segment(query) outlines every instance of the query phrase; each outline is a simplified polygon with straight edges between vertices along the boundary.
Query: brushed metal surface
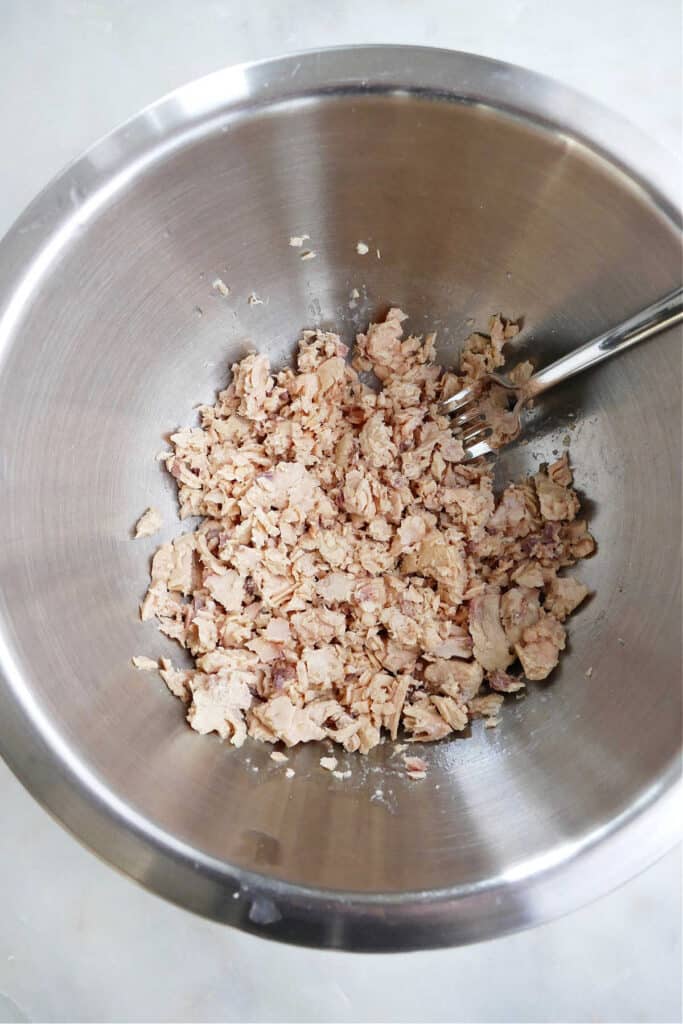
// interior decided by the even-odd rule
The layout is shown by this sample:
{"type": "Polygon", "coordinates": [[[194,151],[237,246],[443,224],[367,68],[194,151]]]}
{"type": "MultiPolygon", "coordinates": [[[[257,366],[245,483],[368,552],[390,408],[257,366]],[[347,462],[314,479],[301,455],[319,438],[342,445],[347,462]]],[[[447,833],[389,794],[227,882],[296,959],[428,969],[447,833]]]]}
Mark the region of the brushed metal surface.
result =
{"type": "Polygon", "coordinates": [[[161,681],[131,668],[131,654],[179,656],[174,645],[136,617],[156,539],[132,542],[131,526],[150,503],[165,514],[164,539],[176,533],[174,487],[154,458],[172,427],[193,421],[193,408],[224,383],[230,363],[253,347],[268,351],[275,365],[288,359],[301,326],[339,324],[347,337],[390,302],[403,305],[413,330],[438,329],[440,359],[451,363],[464,336],[494,310],[525,318],[517,351],[547,363],[681,283],[674,168],[637,132],[576,94],[529,72],[468,55],[408,48],[365,48],[300,55],[218,73],[172,93],[100,142],[36,198],[0,245],[0,475],[4,499],[0,567],[0,746],[9,764],[41,802],[84,842],[141,883],[188,908],[274,938],[355,949],[410,948],[471,941],[513,930],[571,909],[631,876],[666,850],[676,836],[680,762],[680,331],[671,331],[543,397],[533,415],[530,443],[505,452],[500,475],[520,475],[561,448],[567,436],[600,551],[580,572],[596,594],[570,623],[570,648],[552,681],[505,705],[502,725],[429,748],[430,777],[419,785],[390,770],[385,746],[362,761],[349,757],[354,779],[341,783],[319,769],[320,747],[292,752],[293,781],[254,743],[239,749],[193,734],[161,681]],[[318,257],[303,263],[288,237],[306,232],[318,257]],[[227,298],[211,287],[217,276],[231,287],[227,298]],[[364,258],[354,248],[360,238],[371,247],[364,258]],[[348,306],[353,287],[362,294],[357,308],[348,306]]]}

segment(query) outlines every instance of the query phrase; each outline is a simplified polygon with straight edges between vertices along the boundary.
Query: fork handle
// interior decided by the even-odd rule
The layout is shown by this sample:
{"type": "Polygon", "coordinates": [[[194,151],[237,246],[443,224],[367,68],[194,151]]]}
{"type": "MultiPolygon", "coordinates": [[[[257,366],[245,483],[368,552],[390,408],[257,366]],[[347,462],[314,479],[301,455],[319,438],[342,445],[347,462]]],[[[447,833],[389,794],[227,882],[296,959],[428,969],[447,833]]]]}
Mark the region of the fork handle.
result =
{"type": "Polygon", "coordinates": [[[524,390],[525,396],[530,398],[540,394],[559,383],[618,353],[683,321],[683,287],[678,287],[645,309],[534,374],[529,380],[524,390]]]}

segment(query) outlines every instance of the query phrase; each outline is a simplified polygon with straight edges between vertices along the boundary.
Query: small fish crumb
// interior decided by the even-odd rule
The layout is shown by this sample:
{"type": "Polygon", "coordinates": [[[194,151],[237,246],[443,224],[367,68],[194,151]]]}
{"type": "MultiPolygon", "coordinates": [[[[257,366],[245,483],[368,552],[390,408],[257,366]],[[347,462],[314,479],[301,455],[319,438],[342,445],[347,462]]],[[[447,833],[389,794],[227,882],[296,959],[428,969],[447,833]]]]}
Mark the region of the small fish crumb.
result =
{"type": "Polygon", "coordinates": [[[344,771],[338,770],[334,770],[332,773],[335,778],[342,781],[347,779],[352,776],[352,770],[348,769],[344,771]]]}
{"type": "Polygon", "coordinates": [[[295,772],[292,768],[288,767],[285,772],[285,777],[289,779],[293,778],[295,776],[295,772]]]}
{"type": "Polygon", "coordinates": [[[289,240],[289,245],[292,247],[298,248],[302,247],[305,241],[310,239],[311,236],[308,234],[304,234],[299,236],[291,236],[289,240]]]}
{"type": "Polygon", "coordinates": [[[408,777],[416,781],[426,778],[428,765],[424,759],[413,755],[404,755],[404,762],[406,769],[406,773],[408,777]]]}
{"type": "Polygon", "coordinates": [[[277,751],[273,751],[270,755],[271,760],[277,763],[284,763],[288,761],[288,757],[283,752],[277,751]]]}
{"type": "Polygon", "coordinates": [[[157,533],[163,525],[163,518],[157,509],[153,507],[149,507],[137,521],[135,529],[135,539],[152,536],[157,533]]]}
{"type": "Polygon", "coordinates": [[[591,678],[593,674],[593,668],[594,667],[590,666],[585,670],[585,675],[587,678],[591,678]]]}
{"type": "Polygon", "coordinates": [[[315,259],[317,255],[315,251],[309,250],[305,250],[300,254],[300,258],[302,261],[315,259]]]}
{"type": "Polygon", "coordinates": [[[360,298],[360,294],[357,288],[355,287],[351,290],[350,294],[350,298],[352,299],[356,299],[356,300],[360,298]]]}
{"type": "Polygon", "coordinates": [[[376,257],[379,261],[381,258],[381,253],[379,248],[377,248],[376,251],[376,257]]]}
{"type": "Polygon", "coordinates": [[[220,293],[223,297],[227,297],[230,293],[230,289],[223,280],[218,276],[212,283],[212,288],[216,291],[220,293]]]}
{"type": "Polygon", "coordinates": [[[325,769],[332,772],[336,769],[338,765],[338,760],[334,757],[321,757],[320,760],[320,765],[325,769]]]}
{"type": "Polygon", "coordinates": [[[247,300],[249,305],[253,306],[257,305],[264,304],[262,299],[254,292],[251,292],[247,300]]]}
{"type": "Polygon", "coordinates": [[[158,669],[158,662],[154,659],[144,656],[135,656],[131,658],[132,663],[136,669],[146,671],[154,671],[158,669]]]}
{"type": "Polygon", "coordinates": [[[369,248],[367,244],[363,241],[358,241],[356,245],[356,250],[359,255],[365,255],[369,252],[369,248]]]}

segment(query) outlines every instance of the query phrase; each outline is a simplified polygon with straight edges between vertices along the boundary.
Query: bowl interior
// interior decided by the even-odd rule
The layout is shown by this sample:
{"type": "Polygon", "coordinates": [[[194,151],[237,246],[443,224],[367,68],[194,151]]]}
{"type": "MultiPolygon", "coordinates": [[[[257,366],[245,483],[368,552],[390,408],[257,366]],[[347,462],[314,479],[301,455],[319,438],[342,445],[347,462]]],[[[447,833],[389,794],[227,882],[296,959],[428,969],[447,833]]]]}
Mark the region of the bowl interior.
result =
{"type": "Polygon", "coordinates": [[[440,360],[450,365],[473,323],[484,329],[492,311],[525,319],[513,356],[530,355],[540,366],[676,285],[681,258],[676,230],[649,197],[624,174],[574,140],[496,109],[409,94],[320,96],[218,120],[139,171],[83,216],[38,287],[27,291],[5,348],[0,375],[0,465],[5,491],[0,604],[5,669],[64,765],[53,785],[77,770],[108,791],[127,815],[203,856],[283,881],[350,893],[394,893],[474,886],[522,872],[539,858],[558,863],[652,792],[675,762],[680,740],[679,474],[680,338],[672,331],[558,390],[534,410],[528,443],[501,459],[500,477],[520,477],[570,443],[571,459],[600,549],[578,572],[595,594],[569,623],[569,649],[551,681],[506,704],[499,729],[481,729],[422,752],[431,764],[427,780],[414,784],[397,771],[388,744],[364,759],[343,756],[354,776],[341,783],[319,768],[320,746],[292,751],[290,782],[265,748],[249,742],[241,750],[191,732],[161,680],[131,668],[132,654],[180,658],[178,648],[136,617],[156,539],[133,542],[130,528],[150,503],[164,513],[163,540],[177,533],[174,485],[154,458],[172,428],[195,421],[193,408],[225,384],[231,363],[253,348],[268,352],[275,367],[289,359],[301,328],[319,324],[340,329],[347,340],[391,302],[404,307],[412,331],[438,330],[440,360]],[[307,232],[317,258],[302,262],[288,237],[307,232]],[[231,288],[226,298],[211,286],[218,276],[231,288]],[[367,241],[369,254],[358,256],[356,241],[367,241]]]}

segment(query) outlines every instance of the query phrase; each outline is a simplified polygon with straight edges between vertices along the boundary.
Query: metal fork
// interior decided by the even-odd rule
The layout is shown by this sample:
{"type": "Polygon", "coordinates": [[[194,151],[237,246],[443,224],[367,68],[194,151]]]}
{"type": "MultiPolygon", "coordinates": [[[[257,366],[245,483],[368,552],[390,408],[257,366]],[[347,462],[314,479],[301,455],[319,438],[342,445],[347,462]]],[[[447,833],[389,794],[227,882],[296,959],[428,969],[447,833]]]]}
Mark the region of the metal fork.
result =
{"type": "MultiPolygon", "coordinates": [[[[679,287],[638,313],[532,375],[523,386],[518,386],[502,374],[488,373],[485,379],[511,393],[515,400],[515,411],[520,412],[525,403],[558,384],[618,353],[683,321],[683,288],[679,287]]],[[[440,404],[439,411],[443,413],[457,413],[453,420],[457,435],[464,443],[466,461],[492,453],[495,449],[484,440],[491,430],[478,403],[481,396],[479,387],[467,386],[440,404]]]]}

